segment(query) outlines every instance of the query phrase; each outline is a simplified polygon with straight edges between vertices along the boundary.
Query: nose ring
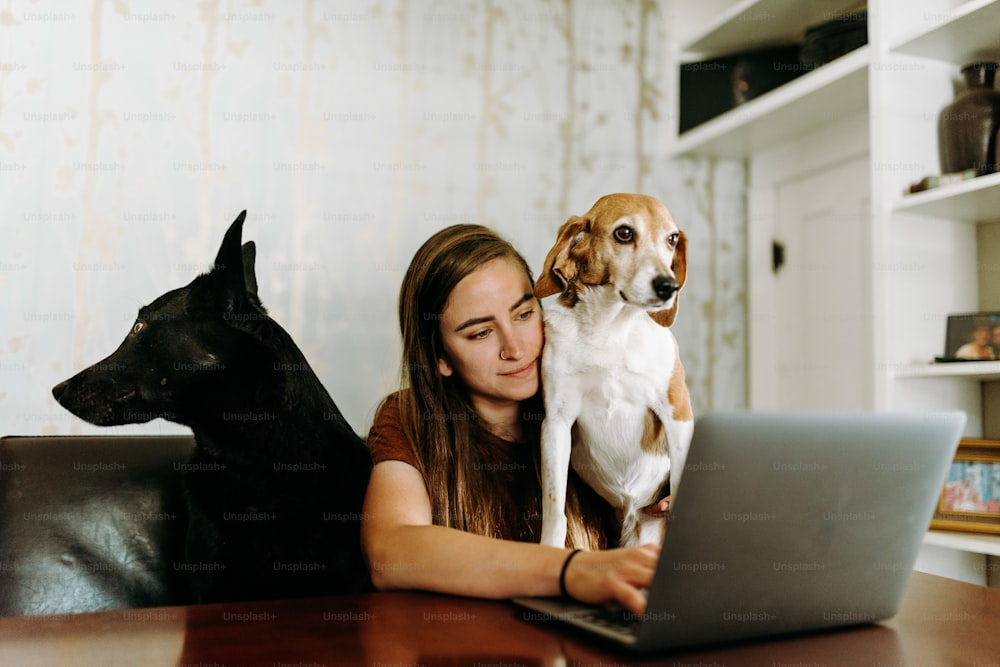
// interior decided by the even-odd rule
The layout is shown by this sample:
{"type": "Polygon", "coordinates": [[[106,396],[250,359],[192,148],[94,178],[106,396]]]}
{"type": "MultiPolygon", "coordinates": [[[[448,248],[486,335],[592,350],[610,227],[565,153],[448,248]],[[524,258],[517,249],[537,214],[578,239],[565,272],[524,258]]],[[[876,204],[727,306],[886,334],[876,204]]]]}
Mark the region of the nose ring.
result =
{"type": "Polygon", "coordinates": [[[500,357],[503,360],[509,360],[505,355],[505,351],[502,349],[501,348],[500,357]]]}

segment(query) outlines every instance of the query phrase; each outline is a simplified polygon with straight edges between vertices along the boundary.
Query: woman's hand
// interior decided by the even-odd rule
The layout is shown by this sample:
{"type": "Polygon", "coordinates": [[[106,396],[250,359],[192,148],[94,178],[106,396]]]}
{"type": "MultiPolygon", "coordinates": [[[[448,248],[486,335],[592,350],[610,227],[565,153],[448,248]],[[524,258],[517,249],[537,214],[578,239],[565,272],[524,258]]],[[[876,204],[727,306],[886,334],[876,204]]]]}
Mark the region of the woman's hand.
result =
{"type": "Polygon", "coordinates": [[[585,551],[576,555],[566,569],[565,580],[566,590],[574,599],[584,602],[597,604],[615,601],[636,615],[644,613],[646,606],[646,598],[640,590],[648,588],[651,584],[660,553],[660,545],[650,544],[637,547],[621,548],[604,551],[585,551]]]}
{"type": "MultiPolygon", "coordinates": [[[[574,557],[566,571],[566,589],[573,598],[587,603],[603,603],[615,601],[636,614],[644,613],[647,599],[640,589],[649,589],[660,554],[660,544],[650,544],[645,546],[593,552],[583,552],[574,557]]],[[[668,496],[642,509],[647,516],[669,518],[670,500],[668,496]]]]}

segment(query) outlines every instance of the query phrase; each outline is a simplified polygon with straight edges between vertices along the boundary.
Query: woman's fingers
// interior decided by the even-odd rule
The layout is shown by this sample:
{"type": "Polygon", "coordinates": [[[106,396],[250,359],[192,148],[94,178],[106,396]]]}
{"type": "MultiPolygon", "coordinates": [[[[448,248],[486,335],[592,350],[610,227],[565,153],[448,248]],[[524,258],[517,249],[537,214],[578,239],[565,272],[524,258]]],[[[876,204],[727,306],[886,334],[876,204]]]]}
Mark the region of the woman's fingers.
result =
{"type": "Polygon", "coordinates": [[[595,603],[617,602],[634,613],[641,614],[645,611],[646,599],[642,592],[651,584],[660,553],[660,545],[651,544],[637,547],[598,552],[583,552],[571,562],[566,574],[567,589],[571,596],[581,601],[595,603]]]}

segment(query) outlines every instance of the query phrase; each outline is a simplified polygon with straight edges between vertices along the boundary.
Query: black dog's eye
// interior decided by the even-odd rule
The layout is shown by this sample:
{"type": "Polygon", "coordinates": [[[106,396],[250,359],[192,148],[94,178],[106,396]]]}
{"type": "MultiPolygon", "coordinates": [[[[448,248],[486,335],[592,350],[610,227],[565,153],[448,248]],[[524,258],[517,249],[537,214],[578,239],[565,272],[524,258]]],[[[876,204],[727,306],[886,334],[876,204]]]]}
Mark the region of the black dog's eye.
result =
{"type": "Polygon", "coordinates": [[[631,243],[634,239],[634,231],[631,227],[623,226],[614,230],[613,236],[618,242],[625,243],[631,243]]]}
{"type": "Polygon", "coordinates": [[[668,238],[668,242],[671,247],[675,247],[679,240],[679,233],[676,232],[671,234],[668,238]]]}
{"type": "Polygon", "coordinates": [[[138,334],[142,331],[145,326],[145,322],[140,321],[136,321],[132,329],[132,334],[138,334]]]}

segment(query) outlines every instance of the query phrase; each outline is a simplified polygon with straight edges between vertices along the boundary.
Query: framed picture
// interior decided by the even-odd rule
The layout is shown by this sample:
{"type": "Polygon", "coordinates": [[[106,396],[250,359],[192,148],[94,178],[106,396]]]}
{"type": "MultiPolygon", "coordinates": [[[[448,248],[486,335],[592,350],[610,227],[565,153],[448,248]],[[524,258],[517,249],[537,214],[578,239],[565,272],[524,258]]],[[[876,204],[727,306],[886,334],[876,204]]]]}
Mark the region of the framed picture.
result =
{"type": "Polygon", "coordinates": [[[979,361],[1000,359],[1000,312],[982,312],[976,313],[949,315],[947,321],[946,341],[944,355],[938,358],[939,361],[979,361]]]}
{"type": "Polygon", "coordinates": [[[1000,534],[1000,441],[963,439],[948,473],[931,526],[933,529],[996,533],[1000,534]]]}

